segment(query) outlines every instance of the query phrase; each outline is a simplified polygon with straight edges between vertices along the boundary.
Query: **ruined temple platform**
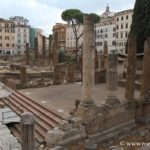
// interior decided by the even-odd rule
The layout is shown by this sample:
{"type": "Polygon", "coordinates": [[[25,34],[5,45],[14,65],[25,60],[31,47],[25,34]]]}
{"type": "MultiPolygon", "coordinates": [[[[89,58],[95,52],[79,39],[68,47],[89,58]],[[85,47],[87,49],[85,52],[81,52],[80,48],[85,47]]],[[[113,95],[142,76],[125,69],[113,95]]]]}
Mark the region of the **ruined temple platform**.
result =
{"type": "MultiPolygon", "coordinates": [[[[42,88],[35,88],[19,90],[22,93],[28,97],[32,99],[49,108],[53,109],[58,112],[64,117],[68,117],[69,113],[70,110],[74,107],[74,103],[76,99],[81,100],[82,94],[82,86],[80,82],[77,82],[73,84],[69,84],[55,85],[51,86],[42,88]]],[[[94,101],[98,106],[103,103],[107,95],[106,84],[96,84],[95,87],[94,94],[95,96],[94,101]]],[[[125,89],[122,87],[118,87],[117,95],[120,100],[123,101],[124,99],[124,94],[125,89]]],[[[135,94],[135,98],[138,98],[139,96],[139,91],[136,91],[135,94]]]]}

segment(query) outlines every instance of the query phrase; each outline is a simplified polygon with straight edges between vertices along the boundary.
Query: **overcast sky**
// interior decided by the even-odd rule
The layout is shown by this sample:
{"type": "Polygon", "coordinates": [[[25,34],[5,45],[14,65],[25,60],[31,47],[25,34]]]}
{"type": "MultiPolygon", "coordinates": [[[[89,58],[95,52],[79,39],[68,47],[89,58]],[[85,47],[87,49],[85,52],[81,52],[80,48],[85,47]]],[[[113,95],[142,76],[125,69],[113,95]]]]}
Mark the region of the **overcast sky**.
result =
{"type": "Polygon", "coordinates": [[[103,11],[104,13],[107,3],[109,6],[111,11],[115,12],[133,8],[134,6],[135,0],[0,0],[0,18],[4,18],[7,19],[12,16],[22,16],[28,19],[31,26],[43,29],[44,32],[47,36],[50,32],[51,34],[52,26],[57,22],[62,22],[61,15],[62,11],[66,9],[74,8],[79,9],[83,12],[90,13],[94,12],[100,15],[103,11]]]}

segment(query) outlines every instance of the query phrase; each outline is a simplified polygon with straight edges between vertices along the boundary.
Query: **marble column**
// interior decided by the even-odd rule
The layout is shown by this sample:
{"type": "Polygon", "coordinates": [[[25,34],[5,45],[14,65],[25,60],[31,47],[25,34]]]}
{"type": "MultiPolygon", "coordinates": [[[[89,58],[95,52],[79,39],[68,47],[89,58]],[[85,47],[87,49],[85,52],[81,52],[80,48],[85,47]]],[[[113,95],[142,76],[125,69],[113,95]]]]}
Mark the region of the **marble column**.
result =
{"type": "Polygon", "coordinates": [[[26,112],[27,113],[23,113],[21,117],[21,140],[22,150],[35,150],[35,141],[34,128],[34,124],[35,120],[34,122],[34,117],[32,113],[26,112]]]}
{"type": "Polygon", "coordinates": [[[143,66],[143,78],[141,90],[141,97],[145,98],[149,97],[150,85],[150,37],[148,37],[144,44],[144,51],[143,66]]]}
{"type": "Polygon", "coordinates": [[[110,50],[108,55],[107,70],[107,96],[106,101],[105,99],[106,104],[113,105],[118,104],[119,102],[118,98],[117,97],[118,78],[118,52],[117,54],[116,50],[110,50]]]}
{"type": "Polygon", "coordinates": [[[137,43],[136,36],[132,35],[133,36],[128,37],[128,50],[127,65],[126,81],[125,94],[125,98],[127,101],[132,102],[134,99],[135,83],[136,66],[136,57],[137,43]]]}
{"type": "Polygon", "coordinates": [[[90,15],[85,14],[83,20],[84,18],[83,40],[83,75],[82,92],[82,100],[80,104],[77,112],[80,117],[88,117],[96,114],[96,108],[93,99],[95,98],[93,97],[94,91],[94,82],[95,64],[95,55],[94,30],[94,24],[93,17],[90,15]]]}

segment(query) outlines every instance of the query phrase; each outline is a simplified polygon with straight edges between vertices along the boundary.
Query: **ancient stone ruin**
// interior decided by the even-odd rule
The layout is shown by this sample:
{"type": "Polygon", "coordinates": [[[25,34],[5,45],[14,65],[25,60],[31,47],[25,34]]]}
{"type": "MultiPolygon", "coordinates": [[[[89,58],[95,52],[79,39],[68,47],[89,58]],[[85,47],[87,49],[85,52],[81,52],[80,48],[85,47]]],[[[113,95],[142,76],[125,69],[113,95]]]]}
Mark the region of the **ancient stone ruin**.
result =
{"type": "Polygon", "coordinates": [[[126,85],[125,96],[124,100],[119,100],[116,95],[117,85],[117,55],[115,51],[111,51],[108,55],[107,62],[108,60],[107,71],[107,86],[108,94],[106,98],[105,103],[98,107],[94,102],[93,90],[94,88],[94,63],[95,65],[94,58],[94,24],[92,16],[88,15],[84,15],[84,29],[83,34],[84,38],[83,45],[83,77],[82,94],[82,98],[80,102],[76,105],[74,112],[70,117],[56,128],[49,130],[45,139],[49,150],[60,150],[87,149],[93,149],[94,150],[99,149],[100,145],[107,141],[107,143],[112,140],[117,139],[124,137],[129,133],[141,123],[145,124],[145,123],[149,122],[150,114],[150,94],[149,92],[150,88],[150,84],[149,80],[150,73],[149,68],[145,67],[150,63],[149,53],[150,49],[150,43],[149,38],[145,41],[144,58],[143,79],[141,95],[138,100],[134,98],[135,82],[136,46],[136,38],[134,35],[129,38],[128,45],[127,72],[126,85]]]}

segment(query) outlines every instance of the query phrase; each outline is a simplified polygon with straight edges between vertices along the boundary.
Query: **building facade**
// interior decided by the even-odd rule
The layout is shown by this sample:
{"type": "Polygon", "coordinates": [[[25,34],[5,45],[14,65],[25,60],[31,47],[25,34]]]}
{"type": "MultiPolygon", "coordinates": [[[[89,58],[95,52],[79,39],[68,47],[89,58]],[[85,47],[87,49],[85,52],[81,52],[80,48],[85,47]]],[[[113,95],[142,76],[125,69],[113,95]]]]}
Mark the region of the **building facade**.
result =
{"type": "Polygon", "coordinates": [[[96,47],[97,51],[103,51],[105,43],[106,45],[107,43],[108,49],[109,50],[115,49],[116,43],[116,30],[115,19],[114,15],[115,13],[110,11],[108,6],[107,5],[106,10],[100,17],[100,22],[95,25],[96,27],[96,47]]]}
{"type": "Polygon", "coordinates": [[[24,52],[26,48],[26,43],[29,43],[29,31],[30,25],[29,27],[29,22],[26,18],[18,16],[14,16],[16,17],[10,17],[9,19],[15,23],[15,47],[18,54],[24,54],[24,52]]]}
{"type": "Polygon", "coordinates": [[[130,27],[132,23],[132,20],[133,10],[131,9],[123,11],[122,11],[115,14],[116,26],[116,47],[118,51],[118,52],[122,53],[126,53],[125,52],[127,41],[128,35],[130,31],[130,27]]]}
{"type": "Polygon", "coordinates": [[[13,21],[7,20],[1,18],[0,21],[0,55],[14,55],[16,53],[15,46],[15,25],[13,21]]]}
{"type": "MultiPolygon", "coordinates": [[[[108,50],[112,50],[116,49],[119,53],[125,53],[125,51],[128,35],[130,31],[130,27],[132,22],[132,18],[133,10],[131,9],[115,13],[116,12],[111,12],[108,6],[107,6],[105,11],[100,16],[100,22],[96,24],[95,25],[95,43],[97,51],[103,51],[104,44],[106,43],[108,46],[108,50]]],[[[75,38],[73,30],[71,26],[69,25],[67,25],[66,30],[66,50],[74,50],[75,48],[75,38]]],[[[83,26],[81,25],[79,29],[78,34],[79,36],[83,31],[83,26]]],[[[83,40],[83,35],[79,40],[79,48],[82,44],[83,40]]]]}

